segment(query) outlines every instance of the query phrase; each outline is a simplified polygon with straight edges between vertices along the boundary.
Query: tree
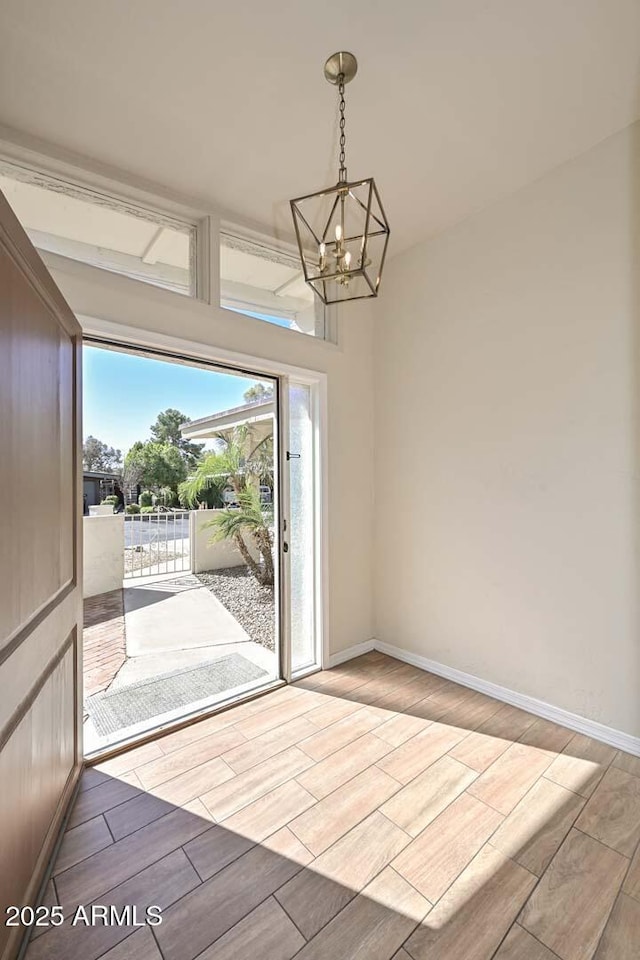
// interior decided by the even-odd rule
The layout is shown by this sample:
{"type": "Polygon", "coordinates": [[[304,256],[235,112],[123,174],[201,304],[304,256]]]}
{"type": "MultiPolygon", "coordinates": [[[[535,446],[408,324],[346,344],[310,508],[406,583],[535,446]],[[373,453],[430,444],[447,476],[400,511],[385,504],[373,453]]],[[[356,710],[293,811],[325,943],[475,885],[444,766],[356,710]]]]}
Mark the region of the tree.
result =
{"type": "Polygon", "coordinates": [[[83,464],[86,469],[90,471],[95,471],[112,472],[118,469],[122,463],[122,457],[121,450],[110,447],[105,443],[94,437],[89,435],[83,443],[83,464]]]}
{"type": "Polygon", "coordinates": [[[255,403],[264,402],[273,399],[274,393],[274,389],[272,385],[266,385],[258,381],[257,383],[248,388],[244,393],[244,398],[246,403],[255,403]]]}
{"type": "Polygon", "coordinates": [[[201,502],[206,503],[209,508],[218,508],[224,506],[223,493],[229,482],[229,460],[221,452],[208,452],[198,465],[194,474],[180,484],[178,491],[179,500],[182,505],[191,509],[195,508],[201,502]]]}
{"type": "Polygon", "coordinates": [[[191,422],[188,417],[175,408],[169,408],[159,414],[155,422],[150,429],[153,441],[163,444],[169,444],[178,450],[188,469],[193,469],[202,455],[205,445],[192,442],[183,437],[180,428],[184,424],[191,422]]]}
{"type": "Polygon", "coordinates": [[[259,492],[254,485],[249,484],[238,496],[238,507],[221,511],[203,526],[213,528],[212,542],[228,539],[233,541],[250,570],[261,585],[273,587],[274,582],[273,537],[271,532],[272,510],[261,503],[259,492]],[[252,554],[247,540],[258,550],[260,561],[256,560],[252,554]]]}
{"type": "Polygon", "coordinates": [[[179,495],[182,503],[191,507],[202,501],[221,502],[224,489],[230,486],[237,495],[243,493],[251,481],[256,488],[260,483],[273,487],[274,454],[272,433],[262,438],[252,424],[243,424],[217,435],[218,450],[210,452],[201,460],[193,474],[180,486],[179,495]]]}
{"type": "Polygon", "coordinates": [[[160,443],[152,441],[143,442],[137,441],[131,448],[125,458],[125,482],[129,485],[141,485],[158,490],[164,487],[169,487],[176,493],[179,484],[186,479],[187,468],[180,451],[169,443],[160,443]]]}

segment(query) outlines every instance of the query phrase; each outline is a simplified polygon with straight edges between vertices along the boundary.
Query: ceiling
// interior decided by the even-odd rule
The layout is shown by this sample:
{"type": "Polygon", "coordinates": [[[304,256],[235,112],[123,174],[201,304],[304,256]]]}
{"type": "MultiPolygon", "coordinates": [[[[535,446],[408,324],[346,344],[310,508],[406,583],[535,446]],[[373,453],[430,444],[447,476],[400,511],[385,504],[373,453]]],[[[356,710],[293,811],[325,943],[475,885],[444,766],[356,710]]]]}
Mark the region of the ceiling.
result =
{"type": "Polygon", "coordinates": [[[352,177],[376,176],[392,229],[391,254],[440,231],[529,182],[632,122],[640,115],[640,0],[322,0],[246,0],[236,3],[202,0],[116,0],[103,4],[77,0],[3,0],[0,9],[0,123],[213,204],[287,235],[291,231],[288,199],[320,188],[336,180],[336,92],[322,79],[323,60],[337,49],[350,49],[359,58],[360,73],[347,90],[347,163],[352,177]]]}

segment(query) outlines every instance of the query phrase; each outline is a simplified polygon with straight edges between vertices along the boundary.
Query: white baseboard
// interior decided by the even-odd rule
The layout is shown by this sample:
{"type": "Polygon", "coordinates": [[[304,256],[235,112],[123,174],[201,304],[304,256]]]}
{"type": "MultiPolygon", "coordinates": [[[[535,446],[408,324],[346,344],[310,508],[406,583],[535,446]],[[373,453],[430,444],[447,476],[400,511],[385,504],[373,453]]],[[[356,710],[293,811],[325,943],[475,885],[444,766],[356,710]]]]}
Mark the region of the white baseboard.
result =
{"type": "Polygon", "coordinates": [[[361,656],[375,649],[375,641],[373,639],[357,644],[353,645],[343,650],[329,656],[327,668],[335,667],[354,658],[361,656]]]}
{"type": "Polygon", "coordinates": [[[640,756],[640,738],[615,729],[548,703],[472,675],[382,641],[371,640],[348,648],[330,658],[330,666],[336,666],[350,659],[375,650],[402,661],[487,695],[540,717],[547,719],[631,754],[640,756]]]}

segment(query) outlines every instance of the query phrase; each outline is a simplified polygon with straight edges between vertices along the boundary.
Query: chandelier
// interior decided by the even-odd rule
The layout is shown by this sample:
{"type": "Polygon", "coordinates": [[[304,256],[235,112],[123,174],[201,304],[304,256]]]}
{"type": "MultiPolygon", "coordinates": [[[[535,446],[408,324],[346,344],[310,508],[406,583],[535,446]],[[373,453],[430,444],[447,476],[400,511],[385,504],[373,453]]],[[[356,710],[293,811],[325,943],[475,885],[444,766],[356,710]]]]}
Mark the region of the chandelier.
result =
{"type": "Polygon", "coordinates": [[[350,52],[337,52],[328,59],[324,68],[325,79],[338,87],[340,121],[338,182],[333,186],[290,201],[299,251],[305,279],[325,304],[377,296],[387,247],[390,230],[373,177],[352,181],[348,180],[345,156],[345,87],[357,73],[357,60],[350,52]]]}

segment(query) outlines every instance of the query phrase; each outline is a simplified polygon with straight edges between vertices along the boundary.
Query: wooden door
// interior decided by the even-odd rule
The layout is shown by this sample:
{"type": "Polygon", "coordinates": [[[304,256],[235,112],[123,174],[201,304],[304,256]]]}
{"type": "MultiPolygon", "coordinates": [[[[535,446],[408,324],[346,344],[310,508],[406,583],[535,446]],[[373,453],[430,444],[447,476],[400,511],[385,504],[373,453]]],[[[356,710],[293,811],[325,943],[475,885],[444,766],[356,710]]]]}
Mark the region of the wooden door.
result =
{"type": "Polygon", "coordinates": [[[0,958],[8,960],[16,955],[24,930],[4,926],[7,905],[34,905],[63,817],[74,790],[81,765],[80,723],[78,687],[81,682],[81,352],[81,328],[10,208],[0,192],[0,910],[0,958]]]}

